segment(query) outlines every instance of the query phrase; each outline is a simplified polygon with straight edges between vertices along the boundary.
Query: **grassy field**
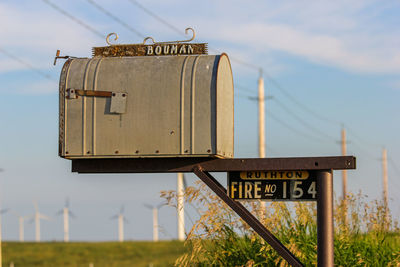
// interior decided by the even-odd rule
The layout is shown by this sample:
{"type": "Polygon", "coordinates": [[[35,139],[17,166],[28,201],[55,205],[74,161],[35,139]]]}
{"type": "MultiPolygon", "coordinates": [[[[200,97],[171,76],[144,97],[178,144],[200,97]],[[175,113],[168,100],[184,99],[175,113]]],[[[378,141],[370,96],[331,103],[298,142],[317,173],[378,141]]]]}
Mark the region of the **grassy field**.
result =
{"type": "Polygon", "coordinates": [[[152,266],[156,267],[161,266],[173,266],[176,259],[184,253],[184,249],[183,242],[173,241],[163,241],[158,243],[148,242],[126,242],[122,243],[116,242],[106,242],[90,243],[81,242],[77,243],[73,242],[69,243],[53,242],[32,243],[28,242],[21,243],[19,242],[3,242],[2,248],[3,250],[3,266],[9,266],[12,261],[15,267],[25,266],[88,266],[93,262],[93,267],[114,266],[145,266],[147,267],[152,266]]]}

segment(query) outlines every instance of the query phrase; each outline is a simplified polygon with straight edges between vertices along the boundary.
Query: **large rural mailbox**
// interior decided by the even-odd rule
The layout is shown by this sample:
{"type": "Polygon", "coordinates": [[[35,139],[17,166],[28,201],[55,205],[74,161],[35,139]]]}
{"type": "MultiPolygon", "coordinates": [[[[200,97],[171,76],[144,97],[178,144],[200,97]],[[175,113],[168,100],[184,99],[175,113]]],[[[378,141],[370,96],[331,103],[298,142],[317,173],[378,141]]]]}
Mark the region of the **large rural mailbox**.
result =
{"type": "Polygon", "coordinates": [[[177,43],[155,43],[147,45],[145,43],[134,45],[113,45],[101,48],[94,48],[94,58],[68,58],[62,69],[60,80],[60,118],[59,153],[62,158],[126,158],[149,157],[216,157],[233,158],[233,81],[230,63],[227,55],[204,55],[204,44],[177,43]],[[195,45],[203,46],[202,50],[195,45]]]}

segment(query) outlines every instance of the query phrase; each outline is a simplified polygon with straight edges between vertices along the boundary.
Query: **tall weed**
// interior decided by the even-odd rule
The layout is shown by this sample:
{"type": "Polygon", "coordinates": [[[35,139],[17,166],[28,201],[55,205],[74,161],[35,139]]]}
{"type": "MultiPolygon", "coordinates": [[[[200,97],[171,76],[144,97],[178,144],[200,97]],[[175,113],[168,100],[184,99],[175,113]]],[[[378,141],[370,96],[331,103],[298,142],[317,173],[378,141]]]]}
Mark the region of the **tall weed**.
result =
{"type": "MultiPolygon", "coordinates": [[[[281,257],[222,201],[203,184],[199,182],[195,187],[188,187],[185,192],[185,201],[189,203],[196,208],[200,216],[188,234],[185,244],[188,248],[187,252],[176,260],[175,266],[288,266],[287,262],[281,257]]],[[[362,193],[355,195],[349,195],[346,201],[347,205],[342,201],[335,201],[334,213],[335,237],[334,243],[335,251],[335,266],[400,266],[400,233],[397,223],[385,219],[385,210],[382,202],[376,201],[368,202],[362,193]]],[[[287,248],[307,266],[317,265],[317,239],[316,202],[268,202],[266,210],[262,210],[259,201],[242,202],[287,248]]],[[[177,196],[175,191],[165,191],[160,194],[175,208],[177,196]]]]}

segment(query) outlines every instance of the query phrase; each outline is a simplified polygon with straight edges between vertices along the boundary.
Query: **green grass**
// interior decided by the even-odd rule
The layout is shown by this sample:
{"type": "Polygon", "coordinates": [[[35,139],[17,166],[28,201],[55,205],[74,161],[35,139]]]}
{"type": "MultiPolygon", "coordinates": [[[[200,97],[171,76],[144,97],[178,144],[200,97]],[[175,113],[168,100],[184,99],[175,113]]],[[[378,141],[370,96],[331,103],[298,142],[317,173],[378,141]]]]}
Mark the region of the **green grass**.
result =
{"type": "Polygon", "coordinates": [[[163,241],[158,243],[148,242],[125,242],[121,243],[117,242],[72,242],[68,243],[56,242],[46,242],[36,243],[26,242],[22,243],[18,242],[3,242],[2,246],[3,256],[3,266],[9,266],[12,261],[15,267],[24,266],[87,266],[93,262],[94,267],[111,266],[152,266],[156,267],[161,266],[173,266],[176,259],[185,252],[183,242],[175,241],[163,241]]]}

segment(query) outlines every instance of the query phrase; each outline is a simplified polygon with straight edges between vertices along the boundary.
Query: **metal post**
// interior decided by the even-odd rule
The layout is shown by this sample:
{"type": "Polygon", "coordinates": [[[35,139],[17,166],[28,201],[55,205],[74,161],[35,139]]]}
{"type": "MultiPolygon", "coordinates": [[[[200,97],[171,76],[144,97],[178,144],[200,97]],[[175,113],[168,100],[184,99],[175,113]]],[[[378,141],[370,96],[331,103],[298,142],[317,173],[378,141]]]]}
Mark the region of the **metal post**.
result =
{"type": "Polygon", "coordinates": [[[323,267],[334,267],[334,248],[333,211],[333,184],[332,171],[328,170],[323,171],[318,171],[317,174],[317,233],[318,239],[317,243],[318,247],[317,257],[318,261],[318,266],[323,267]]]}

